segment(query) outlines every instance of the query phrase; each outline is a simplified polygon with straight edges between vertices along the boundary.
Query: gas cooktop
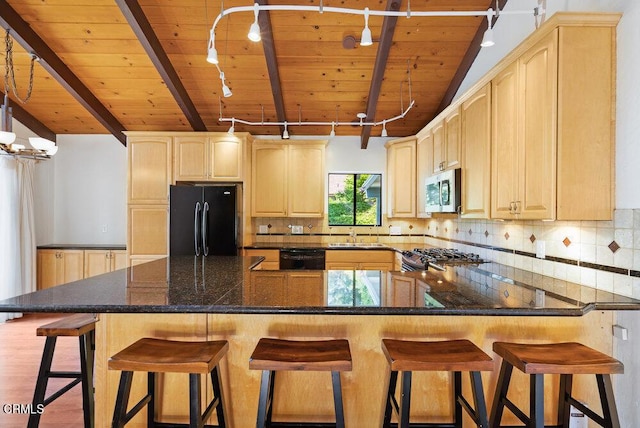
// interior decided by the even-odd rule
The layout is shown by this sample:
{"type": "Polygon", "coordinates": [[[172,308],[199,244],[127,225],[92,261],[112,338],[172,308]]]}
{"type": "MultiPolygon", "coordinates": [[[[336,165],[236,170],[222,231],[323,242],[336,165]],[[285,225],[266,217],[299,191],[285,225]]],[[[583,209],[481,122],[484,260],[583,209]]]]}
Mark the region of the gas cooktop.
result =
{"type": "Polygon", "coordinates": [[[412,250],[403,251],[402,264],[403,269],[407,271],[420,270],[427,270],[431,268],[438,270],[445,270],[444,266],[448,265],[467,264],[478,264],[486,262],[477,254],[471,253],[466,253],[456,249],[440,248],[415,248],[412,250]]]}

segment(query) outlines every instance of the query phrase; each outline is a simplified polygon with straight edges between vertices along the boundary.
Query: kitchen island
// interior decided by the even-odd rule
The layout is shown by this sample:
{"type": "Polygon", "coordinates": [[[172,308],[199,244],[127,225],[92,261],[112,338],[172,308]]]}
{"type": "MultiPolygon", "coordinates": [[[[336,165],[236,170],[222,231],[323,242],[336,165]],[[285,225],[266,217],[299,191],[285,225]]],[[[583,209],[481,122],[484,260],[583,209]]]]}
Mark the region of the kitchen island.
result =
{"type": "MultiPolygon", "coordinates": [[[[614,310],[640,310],[640,301],[492,263],[450,267],[444,272],[330,271],[253,271],[262,259],[254,257],[171,257],[2,301],[0,312],[88,312],[101,314],[96,329],[96,427],[109,426],[119,373],[106,370],[107,358],[142,336],[181,340],[227,339],[231,346],[221,368],[227,409],[234,427],[254,427],[261,373],[248,370],[248,358],[260,337],[299,338],[348,338],[353,355],[353,371],[344,374],[343,383],[346,422],[351,427],[377,427],[381,418],[387,366],[379,344],[383,337],[423,340],[467,338],[495,357],[490,347],[495,340],[534,342],[575,340],[611,355],[614,310]]],[[[324,373],[284,372],[279,386],[284,394],[274,402],[275,420],[295,420],[304,414],[319,422],[333,419],[330,378],[324,373]]],[[[446,420],[451,413],[448,374],[416,374],[414,383],[416,391],[411,413],[418,420],[446,420]]],[[[187,383],[185,377],[165,375],[161,408],[164,422],[180,421],[186,413],[187,383]]],[[[594,408],[599,407],[595,381],[588,378],[575,380],[576,395],[594,408]]],[[[495,371],[483,374],[489,406],[498,375],[499,360],[495,358],[495,371]]],[[[513,400],[526,407],[528,380],[518,378],[513,400]]],[[[554,382],[547,382],[546,416],[551,421],[557,388],[554,382]]],[[[133,398],[144,389],[144,376],[135,378],[133,398]]],[[[143,426],[145,416],[141,413],[130,426],[143,426]]]]}

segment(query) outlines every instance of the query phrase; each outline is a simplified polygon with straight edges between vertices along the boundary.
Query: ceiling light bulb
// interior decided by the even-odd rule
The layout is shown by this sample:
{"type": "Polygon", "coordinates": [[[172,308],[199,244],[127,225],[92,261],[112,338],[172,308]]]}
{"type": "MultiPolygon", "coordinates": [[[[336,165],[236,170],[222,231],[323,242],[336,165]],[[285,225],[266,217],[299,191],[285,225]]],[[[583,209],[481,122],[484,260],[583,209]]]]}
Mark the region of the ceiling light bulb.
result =
{"type": "Polygon", "coordinates": [[[248,35],[248,37],[251,41],[255,42],[259,42],[261,40],[260,29],[258,22],[259,7],[259,3],[255,3],[254,6],[254,21],[250,28],[248,35]]]}
{"type": "Polygon", "coordinates": [[[364,11],[365,22],[365,26],[362,32],[360,43],[361,46],[369,46],[373,44],[371,31],[368,26],[369,10],[368,6],[364,11]]]}
{"type": "Polygon", "coordinates": [[[290,138],[287,127],[287,122],[284,122],[284,130],[282,135],[282,139],[288,139],[290,138]]]}
{"type": "Polygon", "coordinates": [[[388,135],[386,128],[386,121],[383,121],[383,129],[381,133],[381,137],[387,137],[388,135]]]}
{"type": "Polygon", "coordinates": [[[493,9],[489,8],[487,12],[487,22],[488,20],[487,29],[485,32],[481,43],[481,47],[489,47],[495,44],[493,37],[492,20],[493,13],[493,9]]]}

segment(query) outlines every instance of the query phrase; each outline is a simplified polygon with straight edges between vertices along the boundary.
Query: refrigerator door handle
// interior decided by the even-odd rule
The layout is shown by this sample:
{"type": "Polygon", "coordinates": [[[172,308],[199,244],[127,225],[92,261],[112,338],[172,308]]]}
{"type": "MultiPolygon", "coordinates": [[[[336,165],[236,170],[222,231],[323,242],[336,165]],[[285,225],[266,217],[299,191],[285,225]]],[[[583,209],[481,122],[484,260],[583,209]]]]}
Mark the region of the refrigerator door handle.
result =
{"type": "Polygon", "coordinates": [[[202,240],[203,256],[209,256],[209,251],[207,239],[207,226],[208,218],[209,206],[208,202],[204,202],[204,206],[202,214],[202,229],[201,227],[202,235],[202,240]]]}
{"type": "Polygon", "coordinates": [[[194,212],[194,239],[195,255],[198,256],[200,255],[200,246],[199,225],[200,210],[201,211],[200,203],[199,201],[195,203],[194,212]]]}

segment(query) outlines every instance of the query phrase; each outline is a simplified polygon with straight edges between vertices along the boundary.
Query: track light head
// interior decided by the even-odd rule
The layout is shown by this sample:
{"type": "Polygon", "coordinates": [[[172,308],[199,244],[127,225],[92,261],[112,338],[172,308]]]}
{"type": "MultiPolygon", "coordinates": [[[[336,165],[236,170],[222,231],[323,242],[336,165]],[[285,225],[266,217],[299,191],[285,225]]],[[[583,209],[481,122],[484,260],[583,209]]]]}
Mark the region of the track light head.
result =
{"type": "Polygon", "coordinates": [[[282,139],[288,139],[290,138],[287,127],[287,122],[284,122],[284,130],[282,135],[282,139]]]}
{"type": "Polygon", "coordinates": [[[248,35],[248,37],[251,41],[255,42],[259,42],[261,40],[260,29],[258,22],[259,7],[259,3],[254,3],[254,21],[251,26],[248,35]]]}
{"type": "Polygon", "coordinates": [[[228,86],[226,85],[224,72],[220,72],[220,79],[222,82],[222,87],[223,95],[226,99],[227,98],[232,96],[232,92],[228,86]]]}
{"type": "Polygon", "coordinates": [[[481,47],[489,47],[495,44],[493,37],[492,21],[493,13],[493,9],[489,8],[487,12],[487,22],[488,20],[487,29],[485,32],[481,43],[481,47]]]}
{"type": "Polygon", "coordinates": [[[208,47],[208,51],[207,62],[208,62],[212,64],[217,64],[219,63],[217,50],[216,51],[215,44],[215,39],[213,29],[212,29],[210,33],[210,37],[208,47]]]}
{"type": "Polygon", "coordinates": [[[329,136],[331,137],[335,137],[336,133],[335,135],[335,122],[332,122],[331,126],[331,130],[329,136]]]}
{"type": "Polygon", "coordinates": [[[228,134],[233,135],[235,131],[235,121],[236,120],[232,119],[232,123],[231,126],[228,131],[228,134]]]}
{"type": "Polygon", "coordinates": [[[381,137],[387,137],[388,135],[386,128],[386,121],[383,121],[383,128],[381,133],[381,137]]]}
{"type": "Polygon", "coordinates": [[[364,11],[365,22],[365,26],[362,32],[360,44],[362,46],[369,46],[373,44],[372,36],[371,31],[368,26],[369,10],[368,6],[364,11]]]}

